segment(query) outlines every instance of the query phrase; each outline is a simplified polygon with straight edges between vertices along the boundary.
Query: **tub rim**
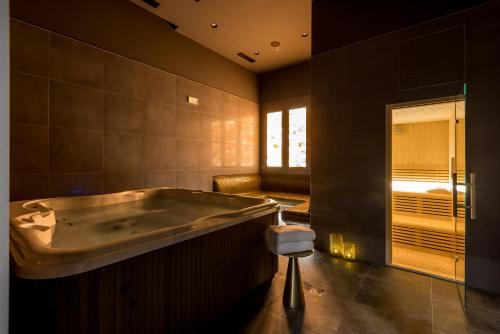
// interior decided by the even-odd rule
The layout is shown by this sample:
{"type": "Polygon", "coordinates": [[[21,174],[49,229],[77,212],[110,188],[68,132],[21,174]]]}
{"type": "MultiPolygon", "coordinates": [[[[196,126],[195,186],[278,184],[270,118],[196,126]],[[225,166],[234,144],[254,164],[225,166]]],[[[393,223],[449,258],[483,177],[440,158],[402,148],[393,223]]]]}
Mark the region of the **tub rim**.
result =
{"type": "MultiPolygon", "coordinates": [[[[48,198],[36,200],[11,202],[10,231],[10,253],[14,260],[15,273],[21,278],[36,279],[53,278],[74,275],[95,269],[167,246],[223,229],[243,222],[278,212],[279,204],[271,199],[259,199],[254,197],[169,187],[132,190],[117,193],[89,196],[48,198]],[[260,204],[229,212],[202,217],[186,224],[154,230],[136,235],[129,238],[107,242],[83,248],[53,248],[42,243],[40,239],[33,232],[21,227],[22,221],[18,218],[35,213],[29,211],[25,206],[29,204],[65,199],[76,201],[80,198],[115,196],[151,191],[160,191],[168,190],[188,192],[192,194],[207,194],[228,198],[251,199],[260,204]]],[[[42,207],[50,211],[50,208],[42,207]]]]}

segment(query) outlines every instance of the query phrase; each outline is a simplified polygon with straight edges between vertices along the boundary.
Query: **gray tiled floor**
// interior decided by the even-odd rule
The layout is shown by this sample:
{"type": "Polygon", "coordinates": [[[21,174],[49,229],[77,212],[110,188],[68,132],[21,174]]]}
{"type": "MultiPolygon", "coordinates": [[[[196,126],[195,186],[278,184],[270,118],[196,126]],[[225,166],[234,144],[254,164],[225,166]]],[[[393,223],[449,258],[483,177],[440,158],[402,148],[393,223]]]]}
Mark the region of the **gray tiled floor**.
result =
{"type": "Polygon", "coordinates": [[[205,328],[202,332],[245,333],[398,333],[500,333],[500,298],[471,291],[469,295],[469,303],[466,313],[462,309],[456,288],[453,283],[388,267],[374,266],[363,262],[349,263],[317,251],[314,255],[300,260],[301,269],[306,299],[306,307],[302,310],[286,310],[282,304],[282,294],[286,272],[287,258],[280,257],[279,271],[269,288],[263,289],[238,305],[205,328]]]}

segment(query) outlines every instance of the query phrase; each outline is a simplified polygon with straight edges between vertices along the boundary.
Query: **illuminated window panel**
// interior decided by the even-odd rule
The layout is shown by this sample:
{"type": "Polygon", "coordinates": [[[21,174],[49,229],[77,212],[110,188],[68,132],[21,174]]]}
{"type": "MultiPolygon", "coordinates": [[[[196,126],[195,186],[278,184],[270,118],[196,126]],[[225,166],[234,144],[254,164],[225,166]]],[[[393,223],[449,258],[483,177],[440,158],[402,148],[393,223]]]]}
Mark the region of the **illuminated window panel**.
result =
{"type": "Polygon", "coordinates": [[[289,110],[289,167],[306,167],[306,107],[289,110]]]}
{"type": "Polygon", "coordinates": [[[277,112],[272,112],[267,114],[267,147],[266,161],[268,167],[282,167],[282,111],[277,112]]]}

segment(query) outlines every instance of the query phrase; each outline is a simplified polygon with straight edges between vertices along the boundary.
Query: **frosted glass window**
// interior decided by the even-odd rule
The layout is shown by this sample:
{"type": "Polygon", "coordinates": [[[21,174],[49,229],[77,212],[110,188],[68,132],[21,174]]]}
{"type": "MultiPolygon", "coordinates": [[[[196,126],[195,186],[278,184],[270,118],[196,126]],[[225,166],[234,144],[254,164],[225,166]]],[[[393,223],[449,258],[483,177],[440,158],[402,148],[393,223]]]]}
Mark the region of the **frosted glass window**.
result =
{"type": "Polygon", "coordinates": [[[267,151],[266,161],[268,167],[282,167],[282,111],[277,112],[272,112],[267,114],[267,151]]]}
{"type": "Polygon", "coordinates": [[[289,110],[289,167],[306,167],[306,117],[306,107],[289,110]]]}

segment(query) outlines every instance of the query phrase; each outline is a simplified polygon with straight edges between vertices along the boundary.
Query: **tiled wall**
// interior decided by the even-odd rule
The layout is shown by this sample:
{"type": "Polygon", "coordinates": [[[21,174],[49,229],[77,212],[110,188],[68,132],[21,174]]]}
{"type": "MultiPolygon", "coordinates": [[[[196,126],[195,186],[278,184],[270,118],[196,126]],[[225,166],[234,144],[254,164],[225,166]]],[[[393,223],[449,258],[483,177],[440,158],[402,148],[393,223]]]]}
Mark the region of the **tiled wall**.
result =
{"type": "MultiPolygon", "coordinates": [[[[386,259],[386,245],[387,179],[388,153],[386,149],[387,131],[387,105],[391,104],[454,96],[463,93],[466,82],[466,130],[467,172],[476,173],[477,219],[467,224],[467,264],[466,285],[500,293],[500,248],[497,243],[500,238],[497,209],[500,198],[500,157],[497,144],[500,130],[500,33],[500,2],[496,1],[470,10],[317,55],[312,57],[312,126],[311,225],[316,231],[316,246],[328,250],[329,232],[343,232],[344,238],[356,242],[357,257],[383,264],[386,259]]],[[[320,6],[329,2],[315,1],[313,7],[313,23],[315,10],[321,16],[325,15],[325,8],[320,6]]],[[[324,42],[330,38],[332,29],[323,31],[324,42]]],[[[322,34],[317,30],[312,37],[318,39],[322,34]]]]}
{"type": "Polygon", "coordinates": [[[29,199],[50,196],[67,196],[104,193],[148,187],[173,186],[211,190],[212,175],[257,172],[259,164],[259,112],[257,104],[131,60],[12,19],[11,29],[11,200],[29,199]],[[187,95],[199,98],[199,107],[187,103],[187,95]]]}

